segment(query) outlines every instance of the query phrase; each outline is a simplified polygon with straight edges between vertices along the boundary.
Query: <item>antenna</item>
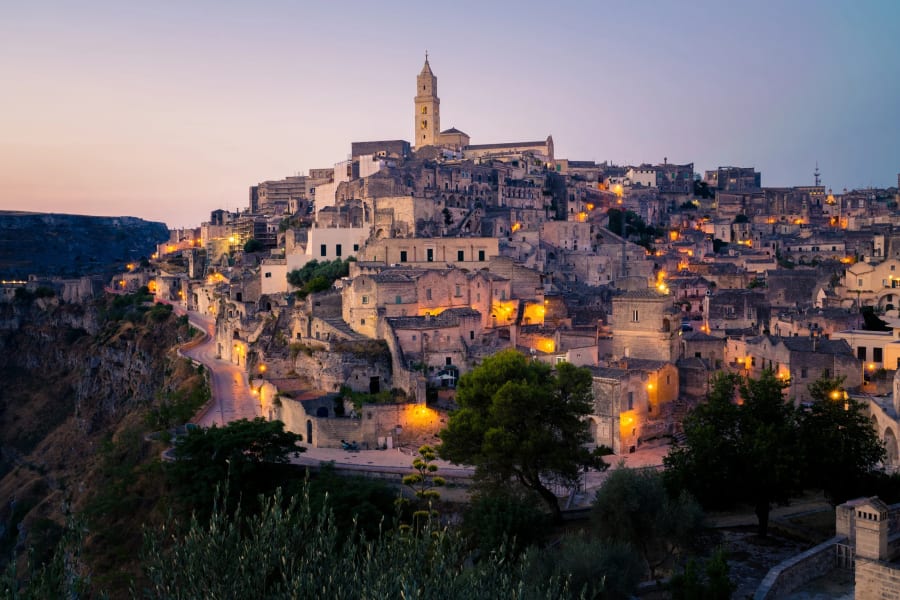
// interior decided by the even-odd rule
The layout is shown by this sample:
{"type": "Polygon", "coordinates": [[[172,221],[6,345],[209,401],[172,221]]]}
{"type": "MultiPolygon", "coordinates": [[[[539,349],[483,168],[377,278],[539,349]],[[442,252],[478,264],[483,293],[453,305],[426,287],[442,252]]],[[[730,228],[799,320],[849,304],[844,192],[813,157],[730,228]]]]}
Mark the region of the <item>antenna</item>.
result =
{"type": "Polygon", "coordinates": [[[818,163],[816,160],[816,165],[814,173],[814,176],[815,186],[820,186],[821,184],[820,173],[818,165],[818,163]]]}

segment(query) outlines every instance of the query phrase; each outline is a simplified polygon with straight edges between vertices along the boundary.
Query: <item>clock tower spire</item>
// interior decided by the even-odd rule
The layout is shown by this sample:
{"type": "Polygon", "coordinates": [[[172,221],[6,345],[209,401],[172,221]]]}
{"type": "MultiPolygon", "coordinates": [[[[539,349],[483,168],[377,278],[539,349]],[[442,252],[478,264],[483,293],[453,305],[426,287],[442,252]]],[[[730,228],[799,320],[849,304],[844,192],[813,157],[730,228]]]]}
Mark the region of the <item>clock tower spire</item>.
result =
{"type": "Polygon", "coordinates": [[[428,59],[428,54],[426,50],[424,66],[417,77],[417,91],[414,101],[415,110],[414,121],[414,146],[418,148],[437,143],[440,132],[440,118],[439,109],[440,101],[437,95],[437,78],[432,71],[428,59]]]}

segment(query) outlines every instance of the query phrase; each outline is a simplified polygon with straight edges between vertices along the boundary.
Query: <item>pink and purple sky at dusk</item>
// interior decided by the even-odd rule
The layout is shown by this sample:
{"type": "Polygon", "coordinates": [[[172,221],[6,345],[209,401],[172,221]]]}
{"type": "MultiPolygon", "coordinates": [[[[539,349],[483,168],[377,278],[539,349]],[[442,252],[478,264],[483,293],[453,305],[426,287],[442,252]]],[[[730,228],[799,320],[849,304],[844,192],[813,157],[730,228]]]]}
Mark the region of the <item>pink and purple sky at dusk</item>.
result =
{"type": "Polygon", "coordinates": [[[628,2],[238,2],[114,1],[50,2],[32,0],[4,5],[0,22],[0,209],[133,216],[166,222],[170,227],[197,226],[216,208],[245,209],[250,184],[332,165],[347,156],[352,141],[411,138],[414,85],[426,48],[438,81],[442,128],[458,127],[478,143],[554,138],[557,157],[620,163],[694,162],[696,172],[722,165],[754,166],[762,172],[763,185],[810,185],[817,160],[825,183],[833,189],[895,186],[900,168],[900,3],[896,1],[628,2]]]}

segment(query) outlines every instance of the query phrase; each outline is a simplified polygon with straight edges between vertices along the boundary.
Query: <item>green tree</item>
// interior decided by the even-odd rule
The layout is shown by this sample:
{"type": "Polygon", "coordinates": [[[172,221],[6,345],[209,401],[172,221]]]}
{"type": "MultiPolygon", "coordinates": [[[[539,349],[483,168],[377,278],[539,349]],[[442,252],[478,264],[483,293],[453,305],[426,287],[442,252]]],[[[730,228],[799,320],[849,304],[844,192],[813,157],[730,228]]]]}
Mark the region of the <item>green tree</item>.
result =
{"type": "Polygon", "coordinates": [[[733,374],[720,374],[714,381],[708,402],[697,407],[685,420],[685,445],[675,449],[664,459],[667,479],[677,489],[688,489],[705,506],[727,506],[744,501],[752,503],[758,520],[759,536],[767,536],[769,514],[772,504],[786,502],[799,491],[801,462],[797,431],[797,414],[792,405],[784,402],[783,391],[787,384],[767,370],[757,379],[741,380],[733,374]],[[739,387],[741,403],[735,403],[735,393],[739,387]]]}
{"type": "Polygon", "coordinates": [[[619,468],[612,471],[596,494],[592,511],[593,527],[601,539],[628,544],[637,549],[641,555],[651,578],[655,578],[659,568],[672,561],[696,536],[703,526],[703,513],[699,505],[686,491],[673,498],[667,493],[661,473],[654,471],[619,468]]]}
{"type": "Polygon", "coordinates": [[[471,542],[473,546],[484,552],[496,552],[502,549],[510,556],[518,556],[528,547],[539,542],[548,529],[550,524],[545,511],[541,509],[539,500],[531,490],[523,490],[518,486],[508,486],[479,489],[470,499],[463,512],[462,532],[471,542]]]}
{"type": "Polygon", "coordinates": [[[402,483],[413,491],[418,509],[413,516],[416,521],[420,522],[437,513],[431,507],[433,503],[440,499],[440,494],[436,488],[446,485],[446,480],[437,474],[438,465],[434,463],[437,457],[435,450],[431,445],[423,445],[418,449],[417,456],[413,458],[412,466],[414,473],[402,477],[402,483]]]}
{"type": "Polygon", "coordinates": [[[729,569],[724,549],[718,548],[706,563],[704,569],[705,573],[704,577],[696,560],[692,559],[688,561],[683,572],[675,575],[670,579],[669,586],[673,600],[730,600],[737,586],[730,580],[729,569]]]}
{"type": "Polygon", "coordinates": [[[558,364],[555,374],[546,364],[531,360],[515,350],[506,350],[492,356],[460,379],[456,400],[460,408],[450,415],[447,428],[441,432],[442,445],[437,450],[443,458],[458,463],[474,465],[476,479],[487,484],[503,484],[512,480],[539,494],[558,521],[562,518],[556,494],[547,486],[550,481],[574,488],[584,467],[607,468],[600,457],[608,448],[591,452],[585,445],[591,440],[585,418],[592,410],[592,377],[590,371],[565,363],[558,364]]]}
{"type": "Polygon", "coordinates": [[[827,497],[835,505],[865,493],[866,483],[885,455],[885,449],[867,415],[865,406],[847,395],[843,387],[844,377],[834,378],[822,377],[808,386],[812,402],[800,412],[799,423],[800,440],[803,451],[805,483],[823,489],[827,497]]]}
{"type": "Polygon", "coordinates": [[[290,285],[299,288],[298,295],[304,297],[311,293],[319,292],[329,289],[336,280],[349,274],[349,268],[350,258],[346,261],[336,259],[332,261],[319,262],[315,259],[307,263],[300,269],[293,270],[287,274],[287,280],[290,285]]]}
{"type": "Polygon", "coordinates": [[[285,430],[282,422],[257,418],[251,421],[243,419],[229,423],[223,427],[197,428],[188,431],[187,435],[176,442],[174,453],[176,460],[168,465],[167,474],[177,497],[188,510],[211,508],[217,487],[223,487],[230,498],[237,499],[243,496],[249,502],[259,494],[273,489],[270,466],[289,462],[290,457],[297,455],[306,449],[296,444],[302,439],[300,435],[285,430]]]}
{"type": "Polygon", "coordinates": [[[263,250],[264,246],[262,242],[254,238],[250,238],[243,246],[243,252],[248,253],[258,252],[263,250]]]}
{"type": "Polygon", "coordinates": [[[632,597],[643,576],[643,565],[640,557],[630,545],[593,539],[582,536],[567,536],[553,549],[531,550],[525,557],[530,581],[538,582],[555,579],[567,580],[572,596],[596,600],[625,600],[632,597]]]}

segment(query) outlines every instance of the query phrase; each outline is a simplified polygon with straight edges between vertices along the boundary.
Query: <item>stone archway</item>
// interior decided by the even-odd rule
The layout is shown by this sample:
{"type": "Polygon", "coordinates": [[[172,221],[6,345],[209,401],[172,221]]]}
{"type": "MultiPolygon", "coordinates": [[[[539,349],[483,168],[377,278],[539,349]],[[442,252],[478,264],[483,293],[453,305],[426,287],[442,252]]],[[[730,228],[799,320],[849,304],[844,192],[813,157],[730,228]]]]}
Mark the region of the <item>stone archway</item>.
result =
{"type": "Polygon", "coordinates": [[[900,451],[898,451],[898,444],[896,436],[892,428],[888,426],[884,433],[883,439],[886,453],[884,461],[886,466],[898,466],[898,456],[900,456],[900,451]]]}

